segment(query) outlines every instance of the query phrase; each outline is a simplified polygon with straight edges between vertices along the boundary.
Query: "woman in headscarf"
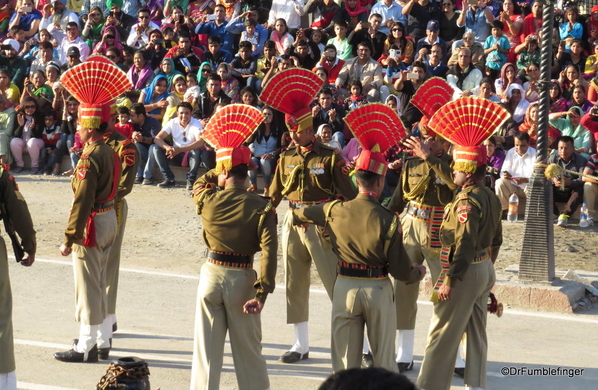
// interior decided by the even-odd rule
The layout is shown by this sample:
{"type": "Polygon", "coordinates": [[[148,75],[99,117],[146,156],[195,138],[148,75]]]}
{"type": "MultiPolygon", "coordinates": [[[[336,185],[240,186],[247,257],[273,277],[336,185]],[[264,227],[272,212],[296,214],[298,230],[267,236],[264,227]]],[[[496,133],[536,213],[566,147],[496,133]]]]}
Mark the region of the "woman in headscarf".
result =
{"type": "Polygon", "coordinates": [[[511,84],[516,83],[522,85],[522,81],[517,77],[517,69],[512,63],[507,63],[502,66],[501,70],[500,77],[496,79],[495,84],[496,94],[504,100],[506,96],[506,92],[511,84]]]}
{"type": "Polygon", "coordinates": [[[142,89],[138,102],[144,104],[148,116],[150,116],[160,121],[163,119],[168,103],[167,99],[169,95],[167,78],[163,75],[158,75],[153,80],[149,87],[142,89]]]}
{"type": "Polygon", "coordinates": [[[506,93],[507,99],[505,106],[512,116],[513,121],[518,124],[522,123],[526,112],[529,105],[529,102],[525,99],[523,87],[519,84],[511,84],[508,88],[506,93]]]}
{"type": "Polygon", "coordinates": [[[161,75],[165,76],[168,82],[168,89],[170,90],[173,86],[173,81],[175,77],[182,74],[181,72],[175,69],[175,64],[173,59],[169,58],[164,58],[161,63],[159,68],[157,70],[157,75],[161,75]]]}
{"type": "Polygon", "coordinates": [[[97,43],[103,39],[102,32],[105,22],[103,14],[101,8],[97,6],[93,6],[88,15],[88,19],[83,28],[81,35],[92,51],[97,43]]]}
{"type": "MultiPolygon", "coordinates": [[[[241,12],[241,3],[237,0],[217,0],[217,4],[225,7],[226,15],[225,21],[229,21],[233,18],[237,17],[241,12]]],[[[184,10],[188,7],[183,7],[184,10]]]]}
{"type": "Polygon", "coordinates": [[[127,77],[133,86],[132,91],[130,91],[129,95],[133,96],[137,95],[141,89],[145,88],[153,73],[149,59],[149,55],[147,51],[142,49],[134,53],[133,60],[133,64],[127,73],[127,77]]]}
{"type": "Polygon", "coordinates": [[[501,99],[497,95],[494,88],[494,84],[491,78],[487,77],[482,79],[480,84],[478,97],[482,98],[487,99],[496,103],[500,103],[501,99]]]}
{"type": "Polygon", "coordinates": [[[333,21],[344,20],[348,23],[349,27],[349,31],[351,31],[361,22],[366,23],[368,20],[368,12],[366,8],[362,6],[358,0],[345,0],[344,3],[344,7],[334,15],[333,21]]]}
{"type": "Polygon", "coordinates": [[[46,76],[43,70],[36,70],[31,74],[31,79],[25,78],[24,84],[25,88],[21,97],[21,105],[24,105],[25,98],[33,96],[36,99],[38,108],[42,109],[51,107],[54,97],[54,93],[51,86],[46,84],[46,76]]]}
{"type": "MultiPolygon", "coordinates": [[[[519,130],[528,133],[530,137],[530,146],[536,148],[538,125],[538,109],[539,103],[535,102],[530,104],[526,112],[524,122],[520,125],[519,130]]],[[[560,137],[561,133],[560,130],[549,124],[549,137],[552,141],[549,145],[550,148],[555,148],[557,145],[553,145],[558,137],[560,137]]]]}
{"type": "Polygon", "coordinates": [[[231,76],[230,65],[223,63],[218,64],[217,72],[221,79],[221,87],[224,92],[232,99],[233,103],[239,102],[239,95],[240,87],[239,83],[237,79],[231,76]]]}
{"type": "Polygon", "coordinates": [[[164,114],[162,122],[163,126],[170,120],[176,117],[178,103],[179,104],[184,101],[184,96],[187,89],[187,83],[185,78],[182,74],[178,74],[173,77],[172,83],[172,87],[171,92],[167,99],[168,105],[164,114]]]}
{"type": "Polygon", "coordinates": [[[43,15],[35,8],[32,0],[22,0],[17,3],[16,12],[13,13],[9,22],[9,29],[14,26],[18,26],[23,29],[25,38],[30,38],[38,33],[40,23],[43,15]],[[30,9],[30,11],[25,12],[26,9],[30,9]]]}
{"type": "Polygon", "coordinates": [[[549,90],[550,100],[550,108],[549,113],[555,113],[562,112],[567,110],[568,104],[567,100],[563,97],[562,93],[562,89],[561,85],[558,80],[553,80],[549,90]]]}
{"type": "Polygon", "coordinates": [[[592,148],[592,140],[593,138],[591,132],[588,130],[580,123],[583,112],[580,107],[574,106],[567,111],[558,113],[553,113],[549,114],[550,124],[560,130],[562,135],[573,137],[575,152],[580,153],[586,160],[589,156],[590,149],[592,148]]]}
{"type": "Polygon", "coordinates": [[[122,53],[123,47],[118,31],[113,25],[109,25],[104,28],[101,41],[97,43],[93,49],[93,54],[98,54],[106,56],[108,48],[115,47],[122,53]]]}
{"type": "Polygon", "coordinates": [[[212,73],[212,67],[210,62],[203,62],[200,66],[197,76],[197,82],[200,89],[200,93],[204,93],[207,89],[207,79],[210,73],[212,73]]]}

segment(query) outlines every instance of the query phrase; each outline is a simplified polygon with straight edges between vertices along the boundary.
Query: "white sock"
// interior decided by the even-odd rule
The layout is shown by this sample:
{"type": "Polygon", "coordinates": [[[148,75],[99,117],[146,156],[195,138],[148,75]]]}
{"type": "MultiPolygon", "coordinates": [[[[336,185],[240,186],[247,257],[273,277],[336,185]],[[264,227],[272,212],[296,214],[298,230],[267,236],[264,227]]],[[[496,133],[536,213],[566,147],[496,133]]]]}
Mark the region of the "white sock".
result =
{"type": "Polygon", "coordinates": [[[12,371],[8,373],[4,373],[0,374],[0,390],[17,390],[17,386],[16,371],[12,370],[14,371],[12,371]]]}
{"type": "Polygon", "coordinates": [[[295,340],[294,344],[289,351],[293,352],[297,352],[301,354],[306,354],[309,350],[308,324],[308,321],[294,324],[295,340]]]}
{"type": "Polygon", "coordinates": [[[462,358],[462,356],[463,340],[459,345],[457,352],[456,359],[455,368],[465,368],[466,361],[462,358]]]}
{"type": "Polygon", "coordinates": [[[398,343],[396,363],[410,363],[413,361],[414,341],[414,335],[415,337],[414,329],[409,330],[398,330],[398,343]]]}
{"type": "Polygon", "coordinates": [[[466,386],[466,390],[485,390],[485,389],[480,387],[476,387],[466,386]]]}
{"type": "Polygon", "coordinates": [[[76,347],[74,348],[76,352],[82,353],[86,353],[90,351],[96,343],[97,334],[99,329],[99,325],[88,325],[81,323],[80,328],[79,341],[76,347]]]}
{"type": "Polygon", "coordinates": [[[111,326],[117,322],[116,314],[109,314],[107,317],[110,321],[111,326]]]}
{"type": "Polygon", "coordinates": [[[367,335],[367,330],[364,335],[363,344],[363,354],[367,354],[370,353],[371,349],[370,348],[369,339],[367,335]]]}
{"type": "Polygon", "coordinates": [[[103,322],[103,323],[99,325],[97,335],[97,342],[98,348],[110,348],[110,338],[112,338],[112,327],[113,323],[111,318],[107,317],[103,322]]]}

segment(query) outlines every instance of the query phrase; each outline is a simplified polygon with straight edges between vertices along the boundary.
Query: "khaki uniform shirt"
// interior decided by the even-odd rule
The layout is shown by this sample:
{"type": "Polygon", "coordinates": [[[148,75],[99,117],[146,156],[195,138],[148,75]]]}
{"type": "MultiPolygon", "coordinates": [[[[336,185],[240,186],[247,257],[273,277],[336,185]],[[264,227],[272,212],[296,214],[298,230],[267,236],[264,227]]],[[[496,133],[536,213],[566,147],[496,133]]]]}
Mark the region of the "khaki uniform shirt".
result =
{"type": "Polygon", "coordinates": [[[423,205],[438,207],[443,207],[453,199],[455,191],[457,187],[453,181],[451,162],[451,157],[444,151],[438,156],[430,155],[426,160],[416,157],[410,157],[406,159],[401,175],[401,180],[394,193],[388,206],[389,210],[401,213],[409,201],[414,201],[423,205]]]}
{"type": "Polygon", "coordinates": [[[320,201],[329,199],[339,191],[347,199],[354,199],[356,191],[347,175],[343,173],[344,161],[333,149],[322,144],[316,140],[312,149],[304,154],[298,147],[292,147],[281,154],[270,189],[272,200],[274,207],[278,206],[284,196],[291,201],[306,202],[320,201]]]}
{"type": "Polygon", "coordinates": [[[374,266],[388,266],[389,273],[397,279],[406,282],[415,282],[421,279],[420,271],[413,266],[404,248],[400,231],[400,223],[393,213],[384,208],[375,197],[365,194],[359,194],[354,200],[345,202],[333,202],[297,209],[293,211],[294,224],[312,223],[321,226],[325,226],[325,230],[329,233],[330,241],[334,251],[342,261],[347,263],[374,266]]]}
{"type": "Polygon", "coordinates": [[[107,145],[111,147],[117,154],[121,163],[121,176],[118,189],[117,196],[118,199],[122,199],[131,192],[133,187],[136,176],[139,163],[139,154],[135,144],[117,131],[112,131],[111,133],[107,133],[104,135],[104,139],[107,145]]]}
{"type": "Polygon", "coordinates": [[[230,185],[221,191],[216,191],[217,175],[212,169],[194,183],[193,199],[196,204],[198,214],[202,216],[203,226],[203,236],[208,249],[215,251],[233,253],[252,256],[261,249],[260,273],[255,285],[257,290],[255,299],[264,303],[268,294],[274,291],[277,266],[277,251],[278,245],[276,213],[268,199],[249,192],[244,187],[230,185]]]}
{"type": "MultiPolygon", "coordinates": [[[[25,200],[19,191],[14,177],[6,171],[0,168],[0,199],[5,205],[14,229],[21,239],[21,245],[26,253],[34,254],[36,251],[36,233],[34,229],[31,217],[25,200]]],[[[4,218],[7,216],[1,216],[4,218]]]]}
{"type": "Polygon", "coordinates": [[[67,226],[65,233],[64,244],[69,247],[74,243],[80,244],[84,237],[84,233],[88,218],[94,209],[94,204],[98,202],[104,202],[114,199],[110,197],[113,187],[114,180],[120,181],[120,175],[115,175],[115,153],[101,138],[87,143],[83,151],[74,173],[72,181],[72,186],[74,197],[67,226]]]}
{"type": "Polygon", "coordinates": [[[489,249],[493,263],[497,258],[499,249],[502,243],[502,226],[501,222],[502,208],[498,197],[482,183],[477,183],[466,187],[455,197],[454,201],[446,206],[444,219],[440,232],[440,239],[443,246],[452,247],[449,273],[449,279],[446,284],[454,287],[456,281],[461,279],[474,259],[479,256],[479,252],[489,249]]]}

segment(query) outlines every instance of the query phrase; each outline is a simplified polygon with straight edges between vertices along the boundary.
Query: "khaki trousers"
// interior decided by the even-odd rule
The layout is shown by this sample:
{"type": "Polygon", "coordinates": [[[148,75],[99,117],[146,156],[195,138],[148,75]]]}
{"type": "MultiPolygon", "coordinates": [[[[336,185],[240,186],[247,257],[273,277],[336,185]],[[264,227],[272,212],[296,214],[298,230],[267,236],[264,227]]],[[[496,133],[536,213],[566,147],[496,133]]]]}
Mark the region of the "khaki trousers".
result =
{"type": "Polygon", "coordinates": [[[243,305],[249,300],[255,297],[255,290],[253,286],[256,280],[256,272],[252,269],[227,268],[206,262],[201,269],[197,301],[191,385],[192,390],[207,389],[211,390],[219,388],[223,359],[225,339],[228,330],[238,387],[241,390],[264,390],[270,387],[266,364],[261,352],[261,323],[260,314],[243,314],[243,305]]]}
{"type": "MultiPolygon", "coordinates": [[[[431,247],[432,222],[415,218],[407,214],[402,221],[403,236],[404,246],[411,261],[421,265],[426,260],[433,281],[435,282],[439,275],[441,270],[440,261],[440,248],[431,247]]],[[[408,284],[395,279],[395,299],[397,322],[396,328],[400,330],[410,330],[415,329],[415,325],[417,313],[417,300],[419,293],[419,282],[408,284]]],[[[437,212],[441,214],[441,210],[437,212]]]]}
{"type": "Polygon", "coordinates": [[[391,371],[398,372],[397,364],[395,362],[395,327],[396,321],[394,307],[394,293],[390,279],[360,279],[338,276],[335,283],[332,303],[331,348],[333,371],[337,372],[345,369],[361,367],[364,330],[364,325],[367,324],[367,332],[375,366],[384,368],[391,371]]]}
{"type": "Polygon", "coordinates": [[[463,335],[466,334],[466,356],[467,360],[464,381],[466,386],[486,388],[487,342],[486,328],[488,295],[495,282],[495,274],[492,262],[488,259],[480,263],[471,264],[463,278],[452,291],[452,298],[448,301],[441,301],[435,304],[423,361],[417,381],[417,387],[428,390],[450,390],[457,350],[463,335]]]}
{"type": "Polygon", "coordinates": [[[285,275],[287,310],[287,323],[292,324],[309,321],[309,294],[311,262],[313,261],[328,294],[331,299],[334,282],[336,278],[336,270],[338,259],[331,246],[321,235],[317,230],[316,226],[310,225],[305,233],[303,226],[293,226],[292,210],[289,210],[286,214],[282,229],[283,258],[285,267],[285,275]]]}
{"type": "Polygon", "coordinates": [[[128,206],[125,198],[119,201],[118,210],[118,232],[110,251],[107,264],[106,291],[108,302],[108,314],[115,314],[119,277],[121,250],[128,213],[128,206]]]}
{"type": "Polygon", "coordinates": [[[510,180],[501,178],[496,181],[495,186],[495,192],[501,202],[502,210],[508,210],[509,204],[509,199],[511,194],[515,193],[519,199],[526,199],[526,192],[520,187],[516,185],[510,180]]]}
{"type": "Polygon", "coordinates": [[[90,248],[77,244],[73,244],[73,262],[74,266],[76,310],[75,315],[76,321],[88,325],[98,325],[102,323],[107,315],[106,274],[109,253],[117,233],[117,226],[116,213],[114,209],[106,212],[97,214],[94,219],[96,234],[96,246],[90,248]]]}
{"type": "Polygon", "coordinates": [[[13,336],[12,313],[12,295],[9,274],[9,269],[6,246],[2,237],[0,237],[0,374],[5,374],[15,370],[14,347],[13,336]]]}
{"type": "Polygon", "coordinates": [[[598,198],[598,184],[586,182],[584,184],[583,200],[586,204],[588,208],[588,212],[590,217],[592,217],[595,221],[598,220],[598,215],[597,211],[596,202],[598,198]]]}

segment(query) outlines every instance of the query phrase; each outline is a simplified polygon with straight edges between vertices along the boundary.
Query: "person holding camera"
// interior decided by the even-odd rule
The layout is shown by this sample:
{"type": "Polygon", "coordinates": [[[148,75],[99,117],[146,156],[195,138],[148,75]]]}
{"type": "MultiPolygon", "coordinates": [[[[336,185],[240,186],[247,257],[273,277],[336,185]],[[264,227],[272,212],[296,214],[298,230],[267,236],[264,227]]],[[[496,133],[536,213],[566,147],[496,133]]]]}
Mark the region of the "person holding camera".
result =
{"type": "Polygon", "coordinates": [[[133,47],[137,48],[141,48],[145,46],[150,42],[149,33],[157,28],[159,31],[159,26],[154,23],[150,21],[150,17],[151,11],[147,8],[142,8],[138,10],[138,23],[133,26],[131,30],[127,39],[127,45],[133,47]]]}
{"type": "MultiPolygon", "coordinates": [[[[423,62],[415,61],[412,66],[411,71],[402,71],[399,79],[394,84],[395,90],[404,94],[409,102],[413,96],[416,92],[423,84],[428,77],[427,67],[423,62]]],[[[422,113],[410,103],[409,103],[403,113],[403,121],[407,129],[408,129],[422,118],[422,113]]]]}
{"type": "Polygon", "coordinates": [[[51,3],[49,2],[42,7],[42,18],[40,24],[40,30],[49,28],[52,26],[57,27],[64,31],[65,31],[68,23],[73,22],[79,23],[80,21],[76,13],[66,7],[64,1],[66,0],[53,0],[51,3]]]}
{"type": "Polygon", "coordinates": [[[333,84],[336,80],[345,62],[337,57],[337,53],[335,45],[330,44],[326,46],[322,54],[320,60],[312,70],[315,72],[318,68],[324,68],[328,75],[328,83],[333,84]]]}
{"type": "MultiPolygon", "coordinates": [[[[105,26],[114,26],[118,31],[123,40],[126,41],[132,28],[135,23],[135,18],[126,13],[122,11],[123,4],[123,0],[108,0],[107,3],[109,6],[110,12],[106,18],[105,26]]],[[[135,16],[137,13],[137,9],[134,14],[135,16]]],[[[128,2],[129,5],[133,2],[128,2]]]]}
{"type": "Polygon", "coordinates": [[[370,43],[372,50],[371,56],[376,62],[385,51],[385,42],[387,38],[387,34],[379,31],[382,25],[382,21],[383,19],[381,15],[376,13],[372,13],[367,22],[359,22],[353,31],[349,34],[348,39],[353,48],[353,56],[357,56],[357,48],[358,44],[365,41],[370,43]]]}

